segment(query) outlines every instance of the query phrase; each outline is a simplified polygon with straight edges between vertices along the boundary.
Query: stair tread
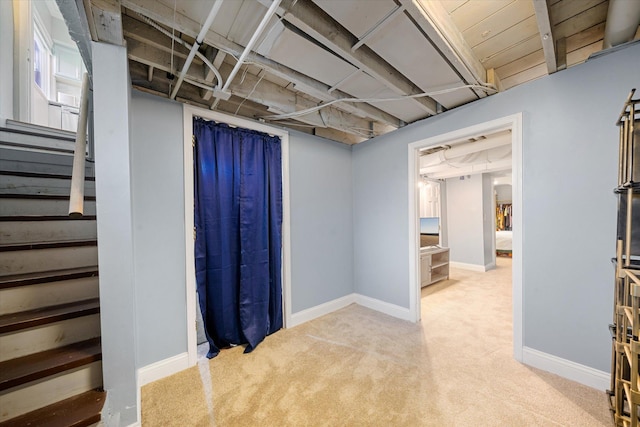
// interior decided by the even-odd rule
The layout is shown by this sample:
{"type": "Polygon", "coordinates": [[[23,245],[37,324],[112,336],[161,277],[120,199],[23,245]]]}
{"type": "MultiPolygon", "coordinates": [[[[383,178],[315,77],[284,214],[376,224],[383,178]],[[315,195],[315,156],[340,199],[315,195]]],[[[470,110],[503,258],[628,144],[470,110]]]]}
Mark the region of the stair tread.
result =
{"type": "Polygon", "coordinates": [[[41,125],[37,125],[30,123],[13,120],[8,120],[5,127],[0,127],[0,132],[23,134],[32,136],[70,141],[75,141],[76,132],[59,129],[41,125]],[[23,127],[22,129],[9,126],[12,124],[23,127]]]}
{"type": "Polygon", "coordinates": [[[7,314],[0,316],[0,333],[6,333],[68,319],[99,313],[100,307],[99,298],[85,300],[41,308],[33,310],[7,314]]]}
{"type": "Polygon", "coordinates": [[[101,349],[100,338],[94,338],[92,339],[75,343],[61,347],[2,362],[0,362],[0,391],[6,390],[13,387],[67,370],[88,364],[101,359],[101,349]]]}
{"type": "Polygon", "coordinates": [[[85,267],[65,269],[53,270],[41,272],[16,274],[4,276],[0,277],[0,289],[37,284],[42,283],[98,276],[99,275],[98,266],[93,266],[89,267],[85,267]]]}
{"type": "MultiPolygon", "coordinates": [[[[42,173],[36,172],[14,171],[0,170],[0,175],[10,176],[31,177],[36,178],[59,179],[70,180],[72,175],[60,174],[42,173]]],[[[95,181],[95,177],[85,176],[85,181],[95,181]]]]}
{"type": "Polygon", "coordinates": [[[72,397],[1,423],[0,427],[16,427],[20,426],[41,427],[80,427],[92,425],[100,421],[101,417],[101,412],[105,402],[106,394],[104,391],[93,390],[72,397]]]}
{"type": "Polygon", "coordinates": [[[97,239],[84,239],[80,240],[69,240],[48,242],[36,243],[11,244],[5,245],[0,245],[0,252],[21,250],[44,249],[67,247],[88,246],[97,246],[97,239]]]}
{"type": "MultiPolygon", "coordinates": [[[[62,195],[40,194],[33,194],[11,193],[0,194],[0,199],[21,199],[54,200],[69,200],[69,195],[62,195]]],[[[96,196],[84,196],[84,201],[96,201],[96,196]]]]}

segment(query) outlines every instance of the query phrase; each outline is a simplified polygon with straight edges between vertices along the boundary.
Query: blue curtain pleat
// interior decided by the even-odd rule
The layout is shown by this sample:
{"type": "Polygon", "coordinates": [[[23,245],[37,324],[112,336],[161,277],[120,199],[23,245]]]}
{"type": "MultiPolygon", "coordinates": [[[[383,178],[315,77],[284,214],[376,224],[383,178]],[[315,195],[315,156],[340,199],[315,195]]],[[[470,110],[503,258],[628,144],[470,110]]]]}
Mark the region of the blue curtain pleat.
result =
{"type": "Polygon", "coordinates": [[[261,133],[194,118],[194,132],[197,142],[194,151],[195,182],[194,187],[196,239],[195,247],[197,291],[207,338],[211,347],[207,357],[211,358],[218,354],[220,349],[232,345],[247,344],[245,352],[250,352],[268,335],[282,328],[281,252],[282,196],[281,153],[280,139],[261,133]]]}

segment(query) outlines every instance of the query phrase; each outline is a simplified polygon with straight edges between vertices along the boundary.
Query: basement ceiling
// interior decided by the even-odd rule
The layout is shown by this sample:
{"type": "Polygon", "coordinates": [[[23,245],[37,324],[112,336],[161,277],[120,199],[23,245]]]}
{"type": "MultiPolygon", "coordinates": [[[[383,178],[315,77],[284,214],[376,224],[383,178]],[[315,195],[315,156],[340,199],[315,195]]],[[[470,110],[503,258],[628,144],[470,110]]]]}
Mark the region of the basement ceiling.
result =
{"type": "MultiPolygon", "coordinates": [[[[306,132],[348,144],[355,144],[462,105],[584,62],[589,56],[602,50],[606,29],[608,45],[622,44],[639,37],[640,1],[612,0],[613,13],[607,0],[281,0],[171,0],[75,0],[79,10],[85,10],[92,40],[127,45],[131,79],[134,88],[179,101],[306,132]],[[198,54],[181,75],[195,42],[198,54]],[[209,15],[214,15],[210,28],[200,31],[209,15]],[[611,22],[613,14],[622,15],[624,19],[611,22]]],[[[68,14],[68,2],[58,0],[63,15],[68,14]]]]}

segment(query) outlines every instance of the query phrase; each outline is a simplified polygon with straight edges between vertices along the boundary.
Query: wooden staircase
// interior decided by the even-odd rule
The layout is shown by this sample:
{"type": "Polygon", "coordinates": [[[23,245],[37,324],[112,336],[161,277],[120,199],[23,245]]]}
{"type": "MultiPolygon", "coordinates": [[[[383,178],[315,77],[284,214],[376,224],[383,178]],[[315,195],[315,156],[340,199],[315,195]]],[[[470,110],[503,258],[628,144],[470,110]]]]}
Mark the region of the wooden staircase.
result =
{"type": "Polygon", "coordinates": [[[0,128],[0,426],[85,426],[99,424],[106,395],[102,390],[97,242],[94,179],[91,165],[86,169],[85,194],[85,216],[73,220],[67,215],[72,161],[73,134],[45,129],[14,122],[11,128],[0,128]]]}

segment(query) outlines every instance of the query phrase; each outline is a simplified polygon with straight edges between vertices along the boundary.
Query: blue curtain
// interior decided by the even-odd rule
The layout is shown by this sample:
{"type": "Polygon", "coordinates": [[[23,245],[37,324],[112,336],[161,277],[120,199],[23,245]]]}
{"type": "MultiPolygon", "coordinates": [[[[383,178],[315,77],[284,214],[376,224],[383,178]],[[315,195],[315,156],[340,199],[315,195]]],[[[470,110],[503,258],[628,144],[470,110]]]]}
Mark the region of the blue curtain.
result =
{"type": "Polygon", "coordinates": [[[194,117],[195,219],[196,232],[195,253],[197,290],[206,334],[210,347],[207,357],[215,357],[220,349],[232,345],[246,344],[245,353],[251,352],[266,336],[282,328],[281,252],[282,196],[281,147],[280,139],[260,132],[237,128],[194,117]]]}

